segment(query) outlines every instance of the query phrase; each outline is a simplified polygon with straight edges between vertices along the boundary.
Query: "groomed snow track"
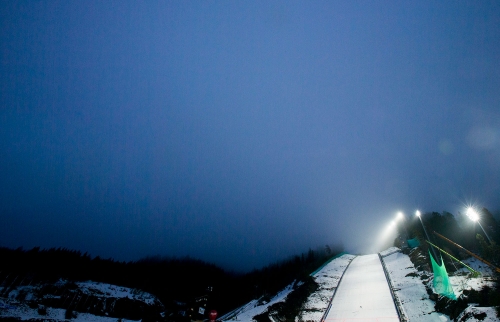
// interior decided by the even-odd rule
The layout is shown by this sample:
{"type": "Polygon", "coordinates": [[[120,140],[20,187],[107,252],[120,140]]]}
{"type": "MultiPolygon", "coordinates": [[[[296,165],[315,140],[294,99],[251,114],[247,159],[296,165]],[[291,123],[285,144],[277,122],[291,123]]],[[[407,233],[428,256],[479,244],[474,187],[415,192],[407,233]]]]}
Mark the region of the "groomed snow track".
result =
{"type": "Polygon", "coordinates": [[[362,322],[393,322],[400,321],[399,313],[388,282],[382,263],[381,259],[378,254],[357,256],[351,263],[343,275],[342,280],[335,294],[324,322],[347,322],[351,321],[362,322]]]}

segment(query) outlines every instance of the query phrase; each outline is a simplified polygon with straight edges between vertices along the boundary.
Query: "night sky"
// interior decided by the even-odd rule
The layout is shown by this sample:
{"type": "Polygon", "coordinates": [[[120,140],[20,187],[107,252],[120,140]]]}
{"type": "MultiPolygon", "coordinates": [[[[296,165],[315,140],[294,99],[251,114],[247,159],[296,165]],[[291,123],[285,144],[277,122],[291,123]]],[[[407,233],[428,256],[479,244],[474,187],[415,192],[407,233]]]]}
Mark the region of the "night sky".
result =
{"type": "Polygon", "coordinates": [[[410,216],[415,210],[457,213],[470,203],[494,212],[500,210],[500,1],[1,1],[0,6],[0,247],[64,247],[119,260],[135,260],[149,255],[190,256],[244,272],[322,245],[342,242],[348,252],[364,252],[400,209],[410,216]]]}

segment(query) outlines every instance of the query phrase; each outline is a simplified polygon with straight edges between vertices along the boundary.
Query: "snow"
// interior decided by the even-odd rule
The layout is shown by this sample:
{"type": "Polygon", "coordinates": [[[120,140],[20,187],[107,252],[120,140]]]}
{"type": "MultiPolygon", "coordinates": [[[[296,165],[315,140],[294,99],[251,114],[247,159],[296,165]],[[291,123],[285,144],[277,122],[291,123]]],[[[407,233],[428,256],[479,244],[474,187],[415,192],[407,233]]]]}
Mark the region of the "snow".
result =
{"type": "MultiPolygon", "coordinates": [[[[11,317],[19,318],[22,320],[39,319],[48,320],[65,320],[66,309],[46,307],[46,314],[42,315],[38,313],[38,308],[30,308],[25,304],[21,304],[17,299],[21,294],[25,294],[24,300],[32,299],[38,291],[38,287],[34,286],[19,286],[9,292],[7,298],[0,299],[0,318],[11,317]]],[[[108,284],[88,281],[86,282],[76,282],[79,289],[84,294],[97,296],[105,298],[127,298],[141,301],[149,305],[159,304],[159,301],[151,294],[141,291],[124,287],[108,284]]],[[[117,318],[98,316],[87,313],[75,312],[77,316],[71,320],[79,321],[100,322],[116,322],[117,318]]],[[[62,288],[68,281],[61,279],[54,284],[62,288]]],[[[45,299],[49,297],[59,298],[59,296],[50,295],[44,295],[45,299]]]]}
{"type": "Polygon", "coordinates": [[[381,257],[385,257],[397,252],[400,252],[400,249],[396,247],[391,247],[387,249],[383,251],[382,251],[379,253],[381,257]]]}
{"type": "Polygon", "coordinates": [[[136,290],[132,290],[129,288],[103,283],[100,283],[89,281],[86,282],[78,282],[76,283],[81,291],[85,294],[95,294],[97,293],[107,297],[136,299],[144,302],[149,305],[154,305],[157,299],[151,294],[136,290]]]}
{"type": "Polygon", "coordinates": [[[471,289],[478,290],[482,289],[485,286],[493,286],[494,283],[492,278],[494,274],[493,270],[488,266],[477,259],[472,257],[471,257],[463,261],[464,263],[480,273],[482,278],[471,277],[468,270],[464,267],[459,268],[452,277],[450,275],[450,281],[452,285],[454,291],[457,298],[462,294],[463,290],[471,289]]]}
{"type": "Polygon", "coordinates": [[[230,313],[220,317],[220,320],[225,321],[252,321],[253,317],[262,313],[270,306],[276,303],[284,301],[289,293],[293,290],[293,282],[283,290],[273,297],[268,303],[264,303],[260,304],[258,300],[254,300],[250,302],[244,306],[230,313]]]}
{"type": "MultiPolygon", "coordinates": [[[[487,265],[479,260],[473,257],[471,257],[467,259],[461,261],[473,269],[480,272],[483,276],[491,277],[494,275],[494,271],[487,265]]],[[[469,272],[465,267],[461,267],[458,271],[465,273],[469,273],[469,272]]]]}
{"type": "MultiPolygon", "coordinates": [[[[38,319],[49,320],[56,320],[63,321],[67,320],[65,316],[66,309],[52,308],[47,308],[47,315],[40,315],[37,309],[32,309],[26,306],[12,306],[11,310],[0,310],[0,319],[4,317],[14,317],[19,318],[22,320],[38,319]]],[[[77,313],[77,317],[70,320],[74,321],[101,322],[116,322],[117,318],[97,316],[91,314],[85,313],[77,313]]],[[[122,319],[122,321],[126,322],[131,320],[122,319]]],[[[0,309],[2,305],[2,301],[0,299],[0,309]]]]}
{"type": "Polygon", "coordinates": [[[319,286],[317,291],[311,295],[310,295],[305,304],[300,318],[304,321],[320,321],[328,307],[336,289],[347,267],[356,256],[347,254],[333,260],[325,266],[319,271],[314,274],[313,278],[319,286]]]}
{"type": "Polygon", "coordinates": [[[399,321],[398,314],[396,310],[382,265],[377,254],[357,256],[346,271],[337,291],[333,299],[332,304],[325,321],[360,320],[367,319],[377,321],[399,321]]]}
{"type": "Polygon", "coordinates": [[[494,308],[490,307],[473,307],[469,306],[457,319],[458,321],[477,322],[475,321],[488,322],[493,322],[500,321],[496,317],[496,313],[494,308]],[[477,317],[476,319],[475,314],[477,317]]]}
{"type": "Polygon", "coordinates": [[[453,288],[455,294],[458,298],[463,292],[463,290],[467,290],[471,289],[478,290],[482,289],[484,286],[488,286],[492,287],[494,283],[491,279],[479,278],[475,278],[468,276],[450,276],[449,278],[453,288]]]}
{"type": "MultiPolygon", "coordinates": [[[[319,321],[329,305],[334,291],[349,263],[357,256],[346,254],[331,261],[312,276],[319,285],[318,290],[308,298],[301,315],[301,319],[305,321],[319,321]]],[[[286,300],[286,296],[292,291],[292,285],[289,285],[287,288],[278,294],[268,303],[259,305],[257,300],[254,300],[236,310],[225,315],[220,318],[221,321],[238,321],[251,322],[254,316],[261,314],[270,306],[276,303],[281,302],[286,300]]]]}
{"type": "MultiPolygon", "coordinates": [[[[297,320],[302,321],[321,321],[331,304],[326,321],[342,321],[344,317],[337,316],[348,311],[352,313],[357,306],[363,306],[358,311],[367,310],[371,304],[358,304],[362,301],[369,299],[380,301],[385,298],[384,302],[376,305],[377,309],[371,310],[379,316],[378,321],[395,321],[393,313],[381,313],[380,307],[387,307],[387,291],[376,293],[388,288],[384,275],[365,269],[379,260],[377,254],[366,256],[359,256],[344,254],[328,263],[312,275],[319,287],[306,301],[297,320]],[[370,285],[371,281],[375,281],[375,285],[370,285]],[[379,318],[383,314],[387,319],[379,318]]],[[[408,256],[394,246],[380,253],[392,285],[396,302],[398,303],[403,316],[410,322],[432,321],[441,322],[451,321],[448,316],[434,311],[435,303],[430,299],[425,287],[425,283],[432,285],[432,273],[422,272],[416,269],[408,256]]],[[[0,319],[7,317],[16,317],[22,320],[39,319],[60,321],[65,320],[66,309],[46,308],[47,315],[40,315],[37,308],[33,309],[17,301],[18,296],[27,299],[33,297],[36,290],[34,286],[22,286],[10,291],[6,298],[0,298],[0,319]]],[[[491,269],[475,258],[469,258],[463,262],[481,273],[481,277],[472,277],[466,269],[457,266],[458,270],[449,276],[457,298],[467,289],[479,290],[486,285],[493,286],[493,273],[491,269]]],[[[137,299],[153,305],[157,300],[153,295],[140,291],[114,285],[88,281],[75,283],[84,294],[99,294],[104,297],[137,299]]],[[[251,322],[255,316],[264,312],[273,304],[284,301],[293,290],[294,282],[275,295],[268,303],[254,300],[220,318],[221,321],[240,321],[251,322]]],[[[482,321],[486,322],[499,321],[494,308],[475,307],[471,304],[456,320],[466,322],[482,321]]],[[[76,321],[105,322],[116,321],[116,318],[97,316],[86,313],[77,313],[76,321]]],[[[60,280],[57,284],[64,285],[68,281],[60,280]]],[[[360,315],[355,319],[365,318],[369,317],[360,315]]],[[[394,307],[391,297],[391,305],[394,307]]]]}
{"type": "MultiPolygon", "coordinates": [[[[427,321],[450,321],[449,316],[434,311],[435,303],[430,299],[425,287],[424,282],[432,283],[432,273],[420,272],[416,269],[408,256],[402,253],[396,248],[398,252],[390,251],[380,252],[390,254],[382,258],[387,268],[394,290],[395,295],[403,306],[403,312],[407,319],[412,322],[427,321]]],[[[493,284],[491,277],[493,273],[491,269],[475,258],[470,258],[462,262],[481,273],[481,277],[471,277],[467,268],[461,268],[453,274],[450,274],[450,281],[457,299],[465,289],[470,289],[479,290],[486,285],[492,286],[493,284]]],[[[470,310],[477,309],[486,312],[488,318],[483,321],[499,321],[496,316],[496,312],[491,308],[469,308],[470,310]]],[[[458,321],[477,321],[474,317],[469,317],[461,320],[459,316],[458,321]]]]}
{"type": "Polygon", "coordinates": [[[409,321],[413,322],[426,321],[437,321],[441,322],[450,321],[449,317],[443,314],[435,312],[434,305],[436,304],[430,300],[419,273],[416,269],[408,256],[398,251],[382,258],[388,271],[394,290],[395,295],[403,307],[403,313],[409,321]]]}
{"type": "MultiPolygon", "coordinates": [[[[337,305],[335,301],[342,298],[341,291],[344,285],[350,284],[349,279],[349,273],[352,269],[354,279],[359,281],[364,273],[357,271],[355,258],[361,258],[366,257],[346,254],[333,260],[318,271],[314,273],[313,277],[319,286],[318,290],[309,296],[297,321],[321,321],[332,300],[332,306],[325,321],[343,321],[343,318],[333,319],[333,313],[346,309],[347,305],[356,305],[364,296],[378,299],[379,295],[369,294],[379,288],[388,288],[384,276],[375,278],[380,282],[384,279],[385,285],[363,287],[352,285],[346,288],[348,294],[341,300],[341,304],[337,305]],[[354,294],[351,286],[362,290],[361,294],[354,294]]],[[[399,306],[403,316],[408,322],[447,322],[452,320],[446,315],[435,311],[435,302],[430,299],[425,287],[424,283],[432,283],[432,273],[418,271],[407,255],[403,254],[399,248],[391,247],[379,253],[386,267],[394,292],[395,299],[399,306]]],[[[473,258],[462,261],[482,274],[474,279],[465,268],[459,268],[454,274],[450,274],[450,280],[457,297],[466,289],[480,290],[484,286],[493,284],[492,280],[493,272],[483,263],[473,258]]],[[[264,312],[270,305],[285,300],[291,289],[290,285],[269,303],[261,305],[255,300],[222,317],[221,321],[252,321],[254,316],[264,312]]],[[[482,321],[486,322],[499,321],[494,308],[486,308],[469,306],[457,319],[457,321],[466,322],[482,321]]],[[[379,317],[377,321],[398,321],[392,314],[384,319],[379,317]]],[[[367,317],[357,317],[355,321],[372,321],[367,317]]],[[[373,254],[374,259],[378,254],[373,254]]],[[[391,298],[391,305],[394,305],[391,298]]]]}

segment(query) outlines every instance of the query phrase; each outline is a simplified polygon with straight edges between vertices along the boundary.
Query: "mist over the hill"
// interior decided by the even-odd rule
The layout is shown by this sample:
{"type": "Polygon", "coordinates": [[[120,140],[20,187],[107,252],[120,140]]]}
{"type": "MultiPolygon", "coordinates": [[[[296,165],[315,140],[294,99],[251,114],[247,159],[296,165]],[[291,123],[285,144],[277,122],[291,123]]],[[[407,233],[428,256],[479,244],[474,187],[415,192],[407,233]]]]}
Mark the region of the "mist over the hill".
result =
{"type": "Polygon", "coordinates": [[[0,3],[0,55],[0,245],[12,248],[62,247],[124,262],[155,255],[198,258],[237,271],[249,271],[322,245],[342,243],[350,253],[370,252],[398,210],[411,217],[418,208],[422,212],[446,210],[456,215],[470,205],[500,211],[500,108],[500,4],[496,2],[301,2],[218,2],[58,1],[44,2],[4,1],[0,3]]]}

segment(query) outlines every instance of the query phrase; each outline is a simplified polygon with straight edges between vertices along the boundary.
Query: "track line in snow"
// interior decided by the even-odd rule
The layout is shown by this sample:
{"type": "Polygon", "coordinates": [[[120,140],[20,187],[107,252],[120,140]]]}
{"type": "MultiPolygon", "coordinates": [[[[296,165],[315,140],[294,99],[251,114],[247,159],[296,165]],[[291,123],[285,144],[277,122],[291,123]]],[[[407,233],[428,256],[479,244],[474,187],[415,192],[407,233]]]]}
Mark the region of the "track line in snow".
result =
{"type": "Polygon", "coordinates": [[[348,322],[352,321],[361,322],[394,322],[399,321],[399,319],[381,263],[378,254],[357,256],[346,271],[333,299],[331,307],[325,321],[330,322],[348,322]]]}

